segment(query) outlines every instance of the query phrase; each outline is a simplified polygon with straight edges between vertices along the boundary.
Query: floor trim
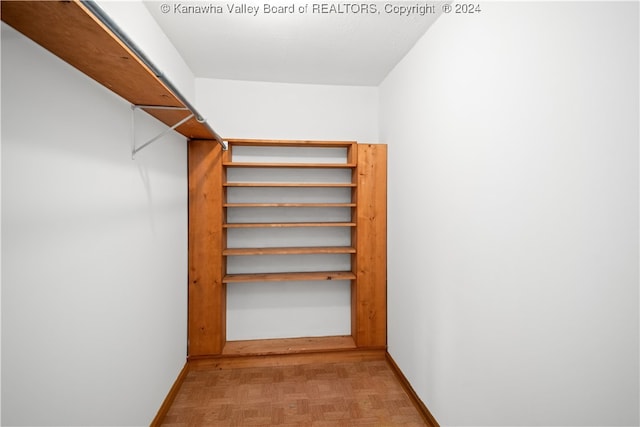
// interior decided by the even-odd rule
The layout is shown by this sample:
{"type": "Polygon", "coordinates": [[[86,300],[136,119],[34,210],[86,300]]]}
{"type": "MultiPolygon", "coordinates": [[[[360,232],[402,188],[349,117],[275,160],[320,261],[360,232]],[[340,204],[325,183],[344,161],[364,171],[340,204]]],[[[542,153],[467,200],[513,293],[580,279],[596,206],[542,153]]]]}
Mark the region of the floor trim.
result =
{"type": "Polygon", "coordinates": [[[172,404],[179,391],[181,386],[184,381],[189,370],[189,362],[186,362],[184,366],[178,375],[175,381],[164,400],[156,415],[150,425],[150,427],[159,427],[162,423],[172,404]]]}
{"type": "Polygon", "coordinates": [[[386,354],[386,359],[403,387],[428,426],[433,427],[439,427],[438,423],[429,410],[419,397],[413,388],[410,383],[392,357],[387,351],[386,354]]]}

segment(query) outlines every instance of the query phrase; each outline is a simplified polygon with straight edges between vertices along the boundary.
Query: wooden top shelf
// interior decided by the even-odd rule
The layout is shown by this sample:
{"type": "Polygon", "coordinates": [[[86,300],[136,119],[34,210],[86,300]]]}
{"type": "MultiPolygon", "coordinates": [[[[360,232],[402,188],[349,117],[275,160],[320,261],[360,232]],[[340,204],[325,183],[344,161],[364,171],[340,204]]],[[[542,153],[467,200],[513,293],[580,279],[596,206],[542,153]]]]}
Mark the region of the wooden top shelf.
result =
{"type": "Polygon", "coordinates": [[[356,141],[325,141],[303,140],[280,140],[258,139],[225,139],[231,144],[235,146],[271,146],[276,147],[280,146],[297,147],[325,147],[329,148],[342,147],[350,147],[356,144],[356,141]]]}
{"type": "Polygon", "coordinates": [[[347,222],[291,222],[289,223],[227,223],[223,224],[223,228],[283,228],[306,227],[355,227],[357,223],[347,222]]]}
{"type": "Polygon", "coordinates": [[[308,188],[316,187],[320,188],[329,187],[341,188],[346,187],[356,187],[356,183],[315,183],[281,182],[282,183],[274,182],[225,182],[222,186],[229,187],[310,187],[308,188]]]}
{"type": "Polygon", "coordinates": [[[357,164],[347,163],[270,163],[248,162],[224,162],[222,166],[228,167],[251,168],[311,168],[315,169],[326,168],[330,169],[345,168],[355,168],[357,164]]]}
{"type": "Polygon", "coordinates": [[[331,272],[304,272],[282,273],[268,273],[246,274],[229,274],[224,276],[223,283],[259,282],[290,281],[313,281],[346,280],[354,280],[356,277],[354,273],[350,271],[331,272]]]}
{"type": "Polygon", "coordinates": [[[328,247],[324,246],[322,247],[281,247],[259,248],[228,248],[223,250],[223,255],[228,256],[268,255],[290,255],[313,254],[347,254],[356,253],[356,249],[353,247],[328,247]]]}
{"type": "MultiPolygon", "coordinates": [[[[85,5],[77,1],[1,1],[1,19],[6,23],[99,83],[135,105],[153,105],[179,107],[185,107],[173,92],[109,29],[99,21],[85,5]]],[[[175,130],[188,138],[215,139],[215,135],[203,124],[192,118],[175,130]]],[[[188,115],[186,111],[146,109],[145,111],[167,125],[172,126],[188,115]]]]}

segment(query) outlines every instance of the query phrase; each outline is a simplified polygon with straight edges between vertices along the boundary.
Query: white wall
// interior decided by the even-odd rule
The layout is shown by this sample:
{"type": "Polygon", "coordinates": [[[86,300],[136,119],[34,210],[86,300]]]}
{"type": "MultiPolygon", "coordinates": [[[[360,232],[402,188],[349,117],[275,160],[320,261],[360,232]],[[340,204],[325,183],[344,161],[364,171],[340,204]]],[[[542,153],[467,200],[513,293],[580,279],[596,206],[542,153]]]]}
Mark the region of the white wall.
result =
{"type": "MultiPolygon", "coordinates": [[[[3,27],[2,39],[2,393],[2,425],[149,425],[186,360],[187,218],[186,144],[181,136],[169,136],[144,149],[133,162],[130,152],[130,109],[128,103],[14,31],[3,27]]],[[[138,132],[140,139],[157,134],[164,126],[140,112],[138,132]]]]}
{"type": "Polygon", "coordinates": [[[378,136],[377,116],[378,112],[378,102],[377,87],[311,85],[238,81],[196,78],[196,106],[205,117],[210,117],[210,123],[223,138],[317,139],[340,140],[356,140],[360,142],[377,142],[378,136]]]}
{"type": "MultiPolygon", "coordinates": [[[[302,139],[327,140],[356,140],[360,142],[377,142],[377,88],[366,87],[330,86],[196,79],[197,106],[223,138],[302,139]]],[[[335,335],[347,335],[351,334],[350,319],[350,293],[348,281],[302,282],[235,284],[227,286],[227,336],[228,340],[335,335]]],[[[285,237],[279,236],[281,246],[303,246],[307,237],[316,242],[324,241],[328,245],[348,245],[349,231],[344,237],[339,230],[327,230],[317,233],[299,229],[285,237]]],[[[297,260],[293,270],[299,267],[314,270],[316,264],[319,270],[344,270],[349,268],[348,259],[346,266],[344,256],[324,257],[320,260],[310,260],[305,256],[297,260]]],[[[289,260],[270,257],[266,262],[272,271],[286,271],[292,267],[289,260]]],[[[231,259],[230,268],[246,268],[247,264],[261,262],[265,259],[239,260],[231,259]]],[[[252,236],[230,236],[230,245],[251,243],[252,236]]],[[[264,240],[257,245],[269,245],[271,237],[261,234],[257,237],[264,240]]],[[[266,268],[263,263],[254,268],[266,268]]],[[[329,215],[342,215],[339,211],[329,215]]]]}
{"type": "Polygon", "coordinates": [[[441,425],[638,425],[638,138],[638,39],[638,4],[602,2],[482,3],[481,15],[443,15],[380,86],[381,140],[389,145],[389,351],[441,425]]]}

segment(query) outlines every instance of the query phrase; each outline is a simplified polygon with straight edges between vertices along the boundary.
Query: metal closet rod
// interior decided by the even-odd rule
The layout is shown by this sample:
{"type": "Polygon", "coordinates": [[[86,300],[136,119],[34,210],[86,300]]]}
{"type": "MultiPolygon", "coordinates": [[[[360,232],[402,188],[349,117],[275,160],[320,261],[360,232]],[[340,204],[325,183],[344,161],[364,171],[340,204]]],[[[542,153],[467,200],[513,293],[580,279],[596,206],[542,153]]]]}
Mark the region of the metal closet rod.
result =
{"type": "Polygon", "coordinates": [[[136,55],[140,61],[144,63],[155,75],[193,115],[198,122],[203,124],[214,136],[214,139],[222,146],[223,150],[227,150],[227,145],[223,140],[211,127],[197,110],[182,94],[172,83],[153,63],[144,53],[124,32],[93,0],[80,0],[80,2],[88,8],[94,16],[100,20],[112,33],[136,55]]]}

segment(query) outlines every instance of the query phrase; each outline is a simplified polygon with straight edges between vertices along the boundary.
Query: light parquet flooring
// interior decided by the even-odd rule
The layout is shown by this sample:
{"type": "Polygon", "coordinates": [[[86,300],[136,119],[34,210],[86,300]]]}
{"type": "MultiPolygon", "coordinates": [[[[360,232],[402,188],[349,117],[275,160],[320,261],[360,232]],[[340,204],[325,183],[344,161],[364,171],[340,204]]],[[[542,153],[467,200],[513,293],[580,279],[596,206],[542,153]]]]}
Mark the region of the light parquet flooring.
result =
{"type": "Polygon", "coordinates": [[[199,367],[190,369],[162,425],[168,427],[201,426],[394,426],[422,426],[426,425],[385,359],[370,361],[307,364],[284,366],[219,369],[212,367],[199,367]]]}

